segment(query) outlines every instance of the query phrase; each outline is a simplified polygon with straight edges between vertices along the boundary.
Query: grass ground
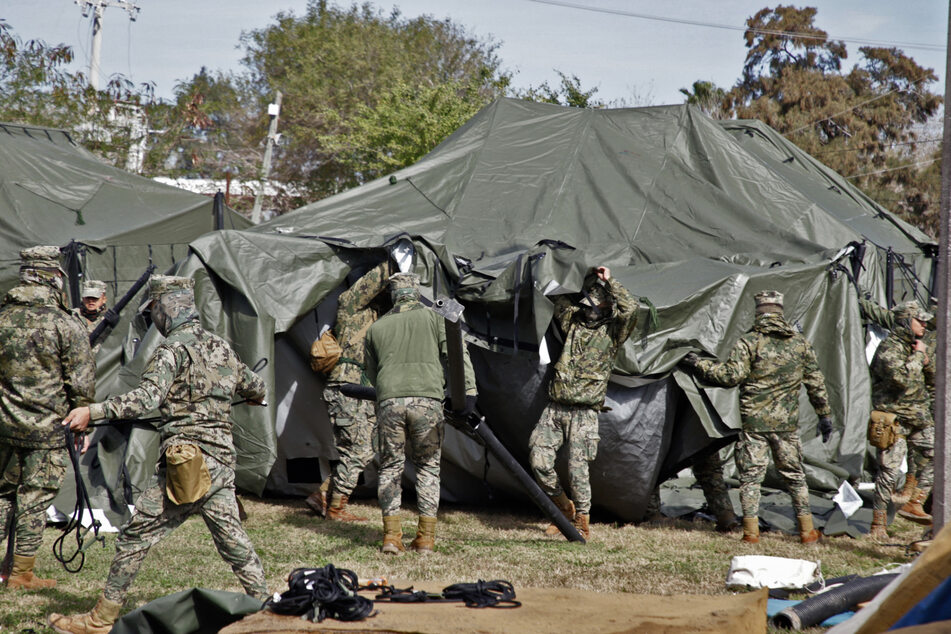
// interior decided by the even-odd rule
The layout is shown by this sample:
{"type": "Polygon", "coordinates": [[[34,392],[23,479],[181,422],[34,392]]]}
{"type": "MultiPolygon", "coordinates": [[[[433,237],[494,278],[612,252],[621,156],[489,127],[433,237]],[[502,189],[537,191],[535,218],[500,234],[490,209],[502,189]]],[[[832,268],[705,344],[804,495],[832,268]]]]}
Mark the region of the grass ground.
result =
{"type": "MultiPolygon", "coordinates": [[[[246,527],[264,563],[270,590],[287,590],[286,575],[297,567],[320,567],[328,563],[355,571],[360,578],[414,579],[417,589],[441,591],[426,581],[464,582],[505,578],[518,587],[567,587],[603,592],[626,592],[646,594],[730,594],[723,584],[733,555],[760,554],[820,561],[825,578],[854,573],[868,575],[891,563],[910,561],[903,545],[921,537],[921,527],[897,518],[891,529],[893,546],[845,537],[827,539],[815,547],[803,548],[794,536],[766,533],[758,546],[741,543],[738,535],[721,535],[707,523],[673,522],[672,526],[656,527],[594,523],[591,542],[583,546],[541,534],[547,524],[534,509],[474,509],[446,506],[440,510],[436,555],[424,558],[411,552],[399,557],[381,555],[382,525],[379,508],[371,501],[356,501],[350,509],[369,518],[367,522],[355,524],[334,523],[315,517],[300,499],[242,499],[248,515],[246,527]]],[[[56,578],[58,586],[48,591],[0,591],[0,632],[48,632],[45,619],[49,613],[86,611],[95,603],[114,553],[115,535],[107,535],[105,548],[95,544],[87,552],[86,564],[79,574],[68,574],[52,557],[51,546],[59,531],[48,527],[37,565],[40,576],[56,578]]],[[[126,602],[124,612],[164,595],[195,586],[236,591],[242,591],[229,567],[218,557],[203,521],[195,516],[150,552],[126,602]]],[[[415,516],[411,509],[401,512],[406,544],[415,532],[415,516]]]]}

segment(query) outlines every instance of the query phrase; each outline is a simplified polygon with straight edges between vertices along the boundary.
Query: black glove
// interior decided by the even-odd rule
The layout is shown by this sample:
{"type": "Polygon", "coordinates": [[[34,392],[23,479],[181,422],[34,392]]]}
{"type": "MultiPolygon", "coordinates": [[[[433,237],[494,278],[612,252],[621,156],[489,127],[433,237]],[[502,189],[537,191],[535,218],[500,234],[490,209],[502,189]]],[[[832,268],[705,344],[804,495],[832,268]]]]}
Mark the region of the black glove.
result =
{"type": "Polygon", "coordinates": [[[111,308],[106,310],[104,314],[104,321],[108,324],[110,328],[114,328],[118,324],[120,316],[111,308]]]}
{"type": "Polygon", "coordinates": [[[817,436],[821,435],[823,443],[827,443],[831,436],[833,429],[832,420],[829,416],[819,418],[817,429],[817,436]]]}
{"type": "Polygon", "coordinates": [[[693,370],[701,358],[694,352],[690,352],[677,364],[681,369],[687,371],[693,370]]]}
{"type": "Polygon", "coordinates": [[[343,394],[349,397],[364,400],[376,400],[376,389],[373,387],[350,383],[340,384],[339,390],[343,394]]]}
{"type": "Polygon", "coordinates": [[[461,413],[466,417],[470,416],[474,412],[477,402],[477,395],[465,395],[465,404],[463,409],[461,413]]]}

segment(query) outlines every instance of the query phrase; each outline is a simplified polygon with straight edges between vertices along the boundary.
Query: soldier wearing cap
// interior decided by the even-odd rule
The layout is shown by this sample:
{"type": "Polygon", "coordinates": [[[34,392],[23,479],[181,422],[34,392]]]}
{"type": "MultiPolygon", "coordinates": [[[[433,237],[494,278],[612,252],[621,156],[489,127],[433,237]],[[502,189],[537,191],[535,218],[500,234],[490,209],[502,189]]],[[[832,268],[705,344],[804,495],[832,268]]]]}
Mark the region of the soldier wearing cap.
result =
{"type": "Polygon", "coordinates": [[[926,324],[933,318],[919,307],[918,302],[910,301],[894,307],[893,312],[895,325],[876,351],[870,367],[872,382],[872,401],[874,410],[895,414],[901,431],[892,447],[878,450],[879,469],[876,477],[870,538],[887,539],[887,503],[891,496],[901,463],[910,448],[923,458],[917,462],[916,487],[910,499],[899,511],[902,516],[919,523],[930,524],[932,517],[921,507],[930,492],[933,481],[934,423],[927,376],[933,372],[933,361],[922,338],[926,332],[926,324]]]}
{"type": "Polygon", "coordinates": [[[14,544],[13,568],[6,582],[8,588],[50,588],[57,582],[36,577],[33,572],[35,557],[41,545],[47,508],[58,493],[67,469],[68,457],[62,429],[58,423],[69,409],[89,403],[95,394],[95,371],[86,333],[68,311],[63,292],[64,274],[60,266],[60,249],[55,246],[38,246],[20,251],[20,283],[6,294],[0,307],[0,475],[0,529],[14,544]]]}
{"type": "MultiPolygon", "coordinates": [[[[611,277],[608,267],[595,267],[585,278],[580,299],[562,295],[555,300],[554,318],[564,336],[564,348],[554,367],[554,375],[548,387],[549,400],[530,437],[530,461],[534,475],[540,486],[587,541],[590,536],[591,487],[589,477],[589,465],[596,457],[599,440],[598,415],[604,404],[609,378],[617,352],[630,335],[636,324],[638,303],[621,283],[611,277]],[[569,498],[555,470],[556,456],[564,445],[568,455],[568,484],[572,494],[569,498]]],[[[546,530],[546,534],[555,535],[560,531],[553,523],[546,530]]]]}
{"type": "MultiPolygon", "coordinates": [[[[446,383],[442,361],[448,360],[445,320],[419,302],[419,278],[414,274],[398,273],[389,278],[393,308],[368,329],[365,341],[365,360],[367,376],[376,389],[378,434],[380,443],[380,461],[378,497],[383,515],[384,533],[382,552],[396,555],[404,551],[400,518],[401,482],[408,444],[410,456],[416,470],[416,488],[419,516],[416,536],[410,548],[422,555],[433,552],[439,500],[441,447],[444,435],[443,401],[446,383]]],[[[463,346],[466,390],[466,411],[470,412],[475,406],[476,390],[474,375],[467,351],[463,346]]]]}
{"type": "MultiPolygon", "coordinates": [[[[81,286],[81,306],[73,309],[73,313],[80,319],[90,335],[103,320],[105,315],[107,298],[106,293],[106,284],[98,280],[85,280],[81,286]]],[[[94,355],[98,353],[101,343],[97,343],[93,348],[94,355]]]]}
{"type": "Polygon", "coordinates": [[[374,457],[373,438],[376,433],[376,415],[372,401],[355,398],[342,393],[341,387],[350,384],[370,386],[364,371],[364,340],[367,330],[378,318],[383,309],[383,300],[388,283],[390,264],[387,260],[372,268],[339,296],[334,332],[342,349],[340,358],[331,372],[323,395],[333,427],[334,442],[339,458],[333,467],[332,475],[305,501],[314,511],[328,519],[343,521],[362,521],[366,519],[352,514],[347,508],[349,497],[357,484],[359,476],[374,457]]]}
{"type": "Polygon", "coordinates": [[[819,417],[818,432],[827,443],[832,433],[831,413],[824,381],[812,346],[800,333],[786,322],[783,316],[783,295],[775,290],[755,294],[756,313],[753,328],[736,343],[727,361],[721,363],[689,353],[681,366],[705,380],[724,387],[739,386],[740,409],[742,425],[734,453],[740,481],[740,495],[743,514],[743,541],[754,544],[759,541],[758,515],[761,486],[771,455],[791,497],[802,543],[811,545],[820,539],[814,527],[802,462],[802,453],[799,432],[799,398],[801,387],[805,386],[809,400],[819,417]]]}
{"type": "Polygon", "coordinates": [[[50,625],[59,632],[107,632],[116,620],[123,601],[149,549],[193,514],[200,514],[208,526],[219,554],[232,568],[248,595],[264,600],[268,596],[262,564],[240,522],[234,484],[236,457],[230,415],[235,394],[261,405],[265,392],[264,381],[243,364],[225,340],[203,329],[198,320],[191,278],[154,275],[150,281],[150,310],[153,323],[165,339],[151,357],[137,388],[99,403],[71,410],[63,423],[78,432],[84,431],[91,420],[134,419],[158,408],[162,421],[156,424],[161,436],[162,452],[152,482],[136,501],[136,512],[122,530],[116,544],[116,553],[102,594],[92,611],[72,617],[50,615],[50,625]]]}

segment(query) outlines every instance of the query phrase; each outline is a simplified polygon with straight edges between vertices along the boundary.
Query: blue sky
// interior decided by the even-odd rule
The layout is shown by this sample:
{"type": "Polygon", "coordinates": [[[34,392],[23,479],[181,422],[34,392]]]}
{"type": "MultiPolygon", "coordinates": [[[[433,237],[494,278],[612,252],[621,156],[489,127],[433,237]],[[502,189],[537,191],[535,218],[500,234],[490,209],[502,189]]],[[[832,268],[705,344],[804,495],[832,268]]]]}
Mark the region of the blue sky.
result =
{"type": "MultiPolygon", "coordinates": [[[[598,87],[598,98],[624,101],[629,105],[657,105],[684,101],[678,90],[701,78],[727,88],[738,79],[746,52],[741,30],[747,17],[765,7],[781,4],[742,0],[410,0],[373,3],[387,11],[397,5],[406,16],[428,14],[464,25],[471,34],[502,42],[498,52],[504,67],[515,73],[514,86],[526,87],[546,81],[557,85],[555,69],[580,78],[584,88],[598,87]],[[583,10],[580,6],[615,11],[611,13],[583,10]],[[660,18],[633,17],[624,13],[660,18]],[[714,25],[686,24],[682,21],[714,25]]],[[[159,97],[169,97],[177,80],[187,79],[203,67],[238,71],[241,52],[238,47],[240,32],[267,26],[278,11],[303,12],[307,0],[134,0],[141,9],[134,23],[121,8],[107,8],[104,21],[102,77],[119,72],[137,82],[154,81],[159,97]]],[[[922,65],[934,69],[942,81],[931,88],[942,95],[945,70],[948,2],[935,0],[815,0],[804,4],[818,7],[817,24],[835,38],[846,40],[852,63],[858,56],[859,40],[875,41],[875,45],[898,45],[922,65]]],[[[0,14],[21,38],[73,45],[78,67],[87,68],[92,27],[73,0],[0,0],[0,14]]]]}

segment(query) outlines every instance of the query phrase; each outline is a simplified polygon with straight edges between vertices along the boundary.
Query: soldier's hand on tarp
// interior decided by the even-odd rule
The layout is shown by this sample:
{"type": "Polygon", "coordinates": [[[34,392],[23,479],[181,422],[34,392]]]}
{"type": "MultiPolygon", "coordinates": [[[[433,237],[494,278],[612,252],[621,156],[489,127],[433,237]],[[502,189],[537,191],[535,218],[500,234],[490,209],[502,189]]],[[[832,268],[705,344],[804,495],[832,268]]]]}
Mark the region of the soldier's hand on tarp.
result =
{"type": "Polygon", "coordinates": [[[104,313],[103,317],[104,321],[108,324],[110,328],[114,328],[118,324],[120,316],[111,308],[104,313]]]}
{"type": "Polygon", "coordinates": [[[685,371],[689,371],[693,370],[701,358],[696,353],[691,351],[678,363],[678,367],[685,371]]]}
{"type": "Polygon", "coordinates": [[[465,397],[465,404],[463,409],[460,413],[466,418],[474,412],[477,402],[477,395],[468,395],[468,393],[465,397]]]}
{"type": "Polygon", "coordinates": [[[821,417],[818,422],[817,431],[817,436],[821,435],[823,443],[827,443],[831,436],[833,429],[832,421],[831,417],[821,417]]]}

